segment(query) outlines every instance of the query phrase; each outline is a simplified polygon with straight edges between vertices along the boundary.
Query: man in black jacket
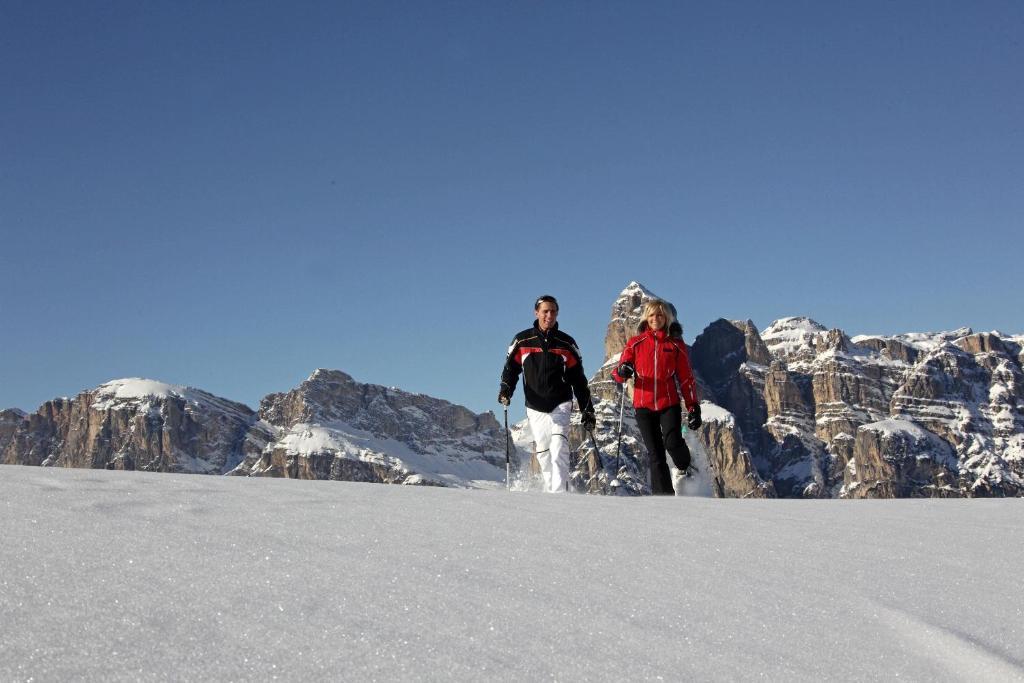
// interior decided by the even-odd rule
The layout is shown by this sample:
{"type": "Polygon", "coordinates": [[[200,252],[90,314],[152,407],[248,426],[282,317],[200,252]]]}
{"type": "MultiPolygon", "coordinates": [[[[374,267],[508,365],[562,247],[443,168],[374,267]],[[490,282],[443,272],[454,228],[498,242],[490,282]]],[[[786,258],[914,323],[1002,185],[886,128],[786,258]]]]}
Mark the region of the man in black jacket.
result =
{"type": "Polygon", "coordinates": [[[581,410],[584,430],[592,431],[596,424],[595,412],[577,344],[573,338],[558,329],[557,320],[559,309],[557,301],[553,296],[545,295],[535,300],[535,325],[516,335],[510,346],[502,375],[498,399],[505,406],[509,405],[519,377],[522,372],[527,412],[546,489],[551,492],[566,491],[569,475],[569,457],[568,430],[574,393],[581,410]]]}

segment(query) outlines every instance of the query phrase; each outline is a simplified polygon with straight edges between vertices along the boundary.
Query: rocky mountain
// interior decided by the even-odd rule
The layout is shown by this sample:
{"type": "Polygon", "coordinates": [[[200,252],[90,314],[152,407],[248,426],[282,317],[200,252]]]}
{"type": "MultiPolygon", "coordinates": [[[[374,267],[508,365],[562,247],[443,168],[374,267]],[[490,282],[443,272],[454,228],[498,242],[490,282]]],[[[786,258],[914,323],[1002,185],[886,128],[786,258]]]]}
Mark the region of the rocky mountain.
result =
{"type": "Polygon", "coordinates": [[[976,334],[967,328],[945,333],[849,337],[840,329],[829,329],[808,318],[788,318],[773,322],[761,334],[751,322],[715,320],[694,340],[692,358],[710,393],[703,395],[735,416],[743,444],[763,481],[772,482],[778,495],[794,497],[1024,496],[1024,375],[1021,368],[1021,338],[994,333],[976,334]]]}
{"type": "Polygon", "coordinates": [[[262,445],[249,438],[255,415],[250,408],[200,390],[141,379],[124,379],[110,382],[79,394],[73,399],[61,398],[46,402],[32,415],[6,410],[0,417],[0,463],[13,464],[211,474],[227,473],[242,461],[247,452],[262,445]]]}
{"type": "MultiPolygon", "coordinates": [[[[943,333],[853,337],[804,317],[778,319],[761,332],[751,321],[714,320],[691,342],[691,359],[701,394],[705,426],[685,436],[702,475],[685,486],[728,497],[954,497],[1024,496],[1024,337],[962,329],[943,333]]],[[[200,390],[139,379],[113,381],[74,397],[51,400],[29,415],[15,409],[0,411],[0,463],[481,487],[503,486],[505,437],[497,419],[436,398],[359,382],[337,370],[318,370],[293,391],[265,396],[258,411],[200,390]]],[[[648,493],[646,458],[635,423],[628,384],[625,393],[609,376],[625,343],[638,324],[643,303],[655,295],[634,281],[613,302],[605,340],[605,358],[590,380],[599,419],[595,445],[574,420],[571,436],[575,488],[595,493],[609,493],[613,479],[621,493],[648,493]]],[[[514,427],[513,481],[518,488],[531,488],[536,473],[528,424],[514,427]]]]}
{"type": "MultiPolygon", "coordinates": [[[[704,428],[686,436],[696,462],[708,461],[714,494],[731,497],[955,497],[1024,495],[1024,339],[995,332],[978,334],[967,328],[941,333],[850,337],[841,330],[828,328],[806,317],[777,320],[760,333],[752,321],[715,320],[692,342],[691,359],[703,401],[704,428]]],[[[639,321],[642,303],[656,295],[634,281],[613,302],[605,343],[606,360],[590,381],[600,419],[597,434],[600,462],[577,426],[573,436],[580,456],[573,472],[578,486],[594,492],[607,492],[608,474],[601,474],[615,460],[621,392],[609,375],[625,343],[639,321]]],[[[620,479],[629,493],[647,493],[645,458],[627,390],[622,422],[620,479]]],[[[519,447],[528,452],[532,446],[527,425],[517,429],[519,447]]]]}
{"type": "MultiPolygon", "coordinates": [[[[615,477],[621,485],[618,491],[636,495],[649,493],[647,460],[632,406],[632,383],[625,384],[625,390],[610,377],[628,338],[634,335],[645,302],[657,296],[638,282],[631,282],[613,302],[605,340],[605,360],[589,382],[598,418],[598,426],[595,433],[600,459],[579,426],[575,415],[570,444],[579,444],[579,457],[574,469],[574,479],[578,487],[596,493],[609,492],[610,477],[615,477]],[[619,468],[616,475],[616,454],[618,454],[619,468]],[[621,413],[621,447],[619,427],[621,413]]],[[[697,432],[686,432],[685,437],[695,464],[701,472],[698,489],[706,484],[708,494],[729,497],[773,497],[775,493],[771,481],[762,480],[745,444],[735,415],[703,400],[702,409],[705,425],[697,432]]],[[[670,462],[677,491],[692,492],[693,482],[683,480],[670,462]]],[[[528,454],[532,446],[525,422],[520,428],[519,446],[528,454]]],[[[701,396],[710,394],[706,380],[698,374],[697,379],[701,396]]]]}
{"type": "Polygon", "coordinates": [[[269,435],[266,446],[240,464],[232,474],[450,486],[492,487],[505,484],[505,434],[492,413],[475,414],[463,407],[436,398],[371,384],[360,384],[344,372],[319,369],[291,392],[267,395],[261,402],[257,425],[269,435]]]}
{"type": "Polygon", "coordinates": [[[359,382],[339,371],[319,370],[293,391],[265,396],[258,411],[200,390],[143,379],[116,380],[73,397],[51,400],[30,416],[15,410],[0,411],[0,463],[170,472],[347,480],[429,485],[493,487],[503,485],[505,476],[505,444],[503,430],[491,413],[477,415],[463,407],[427,396],[359,382]]]}

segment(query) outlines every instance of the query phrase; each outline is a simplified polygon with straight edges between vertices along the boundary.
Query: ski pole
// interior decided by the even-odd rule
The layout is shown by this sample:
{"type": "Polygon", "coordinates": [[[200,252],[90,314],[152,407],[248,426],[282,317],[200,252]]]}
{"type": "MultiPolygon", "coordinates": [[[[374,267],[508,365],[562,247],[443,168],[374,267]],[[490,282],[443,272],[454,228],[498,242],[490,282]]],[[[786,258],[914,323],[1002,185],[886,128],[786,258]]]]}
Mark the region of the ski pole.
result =
{"type": "MultiPolygon", "coordinates": [[[[604,465],[601,456],[599,448],[593,430],[590,430],[589,434],[598,464],[598,470],[604,470],[604,465]]],[[[598,476],[598,481],[600,484],[600,479],[598,476]]],[[[605,491],[607,494],[607,486],[605,491]]],[[[597,476],[596,472],[594,476],[597,476]]],[[[609,486],[611,485],[609,482],[609,486]]]]}
{"type": "Polygon", "coordinates": [[[510,434],[508,424],[508,406],[504,404],[504,421],[506,437],[505,449],[506,459],[506,480],[507,490],[511,492],[510,467],[510,448],[509,444],[510,440],[510,434]]]}
{"type": "Polygon", "coordinates": [[[617,442],[615,466],[615,474],[610,486],[615,489],[622,484],[618,479],[618,475],[621,467],[621,449],[622,441],[623,419],[625,396],[625,383],[623,382],[621,389],[620,408],[618,424],[617,442]]]}

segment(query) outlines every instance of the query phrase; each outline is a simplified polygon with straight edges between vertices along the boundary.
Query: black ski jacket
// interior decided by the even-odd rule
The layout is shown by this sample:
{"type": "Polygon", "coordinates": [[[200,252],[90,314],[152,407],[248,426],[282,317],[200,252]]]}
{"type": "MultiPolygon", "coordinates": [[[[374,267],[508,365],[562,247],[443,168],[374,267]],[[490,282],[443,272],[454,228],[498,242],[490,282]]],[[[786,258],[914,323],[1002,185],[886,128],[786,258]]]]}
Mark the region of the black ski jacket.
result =
{"type": "Polygon", "coordinates": [[[586,414],[594,414],[594,409],[580,354],[575,339],[559,330],[557,324],[547,333],[542,332],[537,323],[517,334],[510,345],[502,374],[500,391],[511,398],[521,372],[524,377],[525,406],[537,411],[550,412],[560,404],[571,400],[574,394],[582,412],[586,414]]]}

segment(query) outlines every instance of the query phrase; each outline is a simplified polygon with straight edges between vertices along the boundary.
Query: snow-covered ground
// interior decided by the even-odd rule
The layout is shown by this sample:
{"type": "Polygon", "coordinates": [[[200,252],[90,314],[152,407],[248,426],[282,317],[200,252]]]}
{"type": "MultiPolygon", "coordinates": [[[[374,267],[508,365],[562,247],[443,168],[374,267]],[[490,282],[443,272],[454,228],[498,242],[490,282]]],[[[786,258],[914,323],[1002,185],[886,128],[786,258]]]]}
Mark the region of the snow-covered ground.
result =
{"type": "Polygon", "coordinates": [[[1019,584],[1024,558],[1024,500],[781,501],[555,495],[327,482],[1,466],[0,471],[0,680],[305,679],[497,679],[501,680],[800,679],[1024,680],[1024,593],[1019,584]]]}

